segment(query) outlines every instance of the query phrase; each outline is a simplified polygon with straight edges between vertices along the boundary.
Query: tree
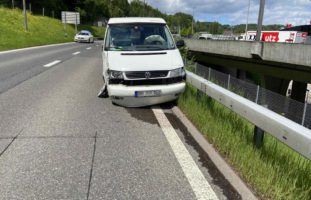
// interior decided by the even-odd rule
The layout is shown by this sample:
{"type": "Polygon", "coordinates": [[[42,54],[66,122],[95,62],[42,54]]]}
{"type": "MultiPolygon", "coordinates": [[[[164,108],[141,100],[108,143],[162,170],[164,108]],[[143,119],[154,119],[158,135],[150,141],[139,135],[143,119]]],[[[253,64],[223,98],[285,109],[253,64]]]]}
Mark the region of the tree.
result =
{"type": "Polygon", "coordinates": [[[114,17],[124,17],[129,15],[129,4],[127,0],[111,0],[110,5],[111,5],[110,10],[111,8],[111,16],[114,17]]]}
{"type": "Polygon", "coordinates": [[[103,17],[108,17],[112,14],[109,11],[109,7],[108,0],[85,0],[84,4],[83,2],[83,7],[82,9],[86,11],[86,13],[85,20],[88,22],[92,22],[99,19],[103,17]]]}

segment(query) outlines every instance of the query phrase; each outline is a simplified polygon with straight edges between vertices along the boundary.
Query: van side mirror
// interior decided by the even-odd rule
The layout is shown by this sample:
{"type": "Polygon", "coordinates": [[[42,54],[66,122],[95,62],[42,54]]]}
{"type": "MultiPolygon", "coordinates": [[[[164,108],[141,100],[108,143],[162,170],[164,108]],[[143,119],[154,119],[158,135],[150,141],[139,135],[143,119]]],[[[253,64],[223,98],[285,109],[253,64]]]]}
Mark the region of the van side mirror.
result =
{"type": "Polygon", "coordinates": [[[180,40],[176,42],[177,49],[178,48],[180,48],[185,46],[185,44],[184,40],[180,40]]]}

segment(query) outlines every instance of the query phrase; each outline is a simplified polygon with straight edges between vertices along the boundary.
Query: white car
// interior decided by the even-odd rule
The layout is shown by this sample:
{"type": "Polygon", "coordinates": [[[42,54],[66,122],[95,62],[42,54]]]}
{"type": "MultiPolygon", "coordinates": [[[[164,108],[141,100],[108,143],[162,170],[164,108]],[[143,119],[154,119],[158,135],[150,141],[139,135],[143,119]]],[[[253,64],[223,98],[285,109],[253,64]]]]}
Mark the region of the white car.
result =
{"type": "MultiPolygon", "coordinates": [[[[127,107],[137,107],[153,105],[176,100],[185,89],[185,81],[186,75],[182,58],[166,23],[162,18],[111,18],[108,23],[105,35],[105,39],[103,47],[103,73],[104,85],[99,95],[103,97],[110,97],[115,104],[127,107]]],[[[184,46],[183,41],[178,41],[177,45],[184,46]]]]}
{"type": "Polygon", "coordinates": [[[94,42],[94,37],[91,33],[91,32],[83,30],[81,31],[75,35],[74,40],[76,42],[90,42],[88,43],[94,42]]]}

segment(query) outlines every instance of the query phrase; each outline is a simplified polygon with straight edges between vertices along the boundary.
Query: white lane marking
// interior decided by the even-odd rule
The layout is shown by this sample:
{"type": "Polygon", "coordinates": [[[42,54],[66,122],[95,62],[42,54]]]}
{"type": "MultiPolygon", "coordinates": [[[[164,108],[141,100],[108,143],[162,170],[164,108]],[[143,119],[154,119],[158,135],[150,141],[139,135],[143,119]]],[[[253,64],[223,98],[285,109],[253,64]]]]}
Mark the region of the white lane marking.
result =
{"type": "Polygon", "coordinates": [[[184,145],[165,115],[162,109],[156,107],[152,108],[152,109],[160,125],[162,130],[172,149],[181,167],[191,186],[194,193],[199,200],[218,200],[217,196],[211,187],[198,167],[190,154],[184,145]]]}
{"type": "Polygon", "coordinates": [[[77,55],[80,54],[80,51],[73,53],[73,55],[77,55]]]}
{"type": "Polygon", "coordinates": [[[12,50],[4,51],[0,51],[0,56],[1,54],[12,53],[22,51],[37,49],[51,47],[57,46],[61,46],[70,44],[74,44],[74,42],[70,42],[66,43],[56,44],[49,45],[37,46],[25,48],[16,49],[12,50]]]}
{"type": "Polygon", "coordinates": [[[92,49],[92,47],[87,47],[89,48],[85,48],[88,50],[92,49]]]}
{"type": "Polygon", "coordinates": [[[43,66],[46,67],[50,67],[57,64],[61,62],[61,60],[56,60],[52,62],[45,65],[43,66]]]}

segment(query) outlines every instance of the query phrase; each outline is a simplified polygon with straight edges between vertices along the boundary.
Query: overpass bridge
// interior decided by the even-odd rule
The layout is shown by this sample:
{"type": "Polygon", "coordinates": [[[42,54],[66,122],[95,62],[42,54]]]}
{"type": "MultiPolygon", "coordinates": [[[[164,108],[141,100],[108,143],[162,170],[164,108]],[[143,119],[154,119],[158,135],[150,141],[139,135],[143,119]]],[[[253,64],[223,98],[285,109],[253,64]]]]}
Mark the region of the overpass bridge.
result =
{"type": "Polygon", "coordinates": [[[304,101],[307,87],[307,84],[311,82],[311,46],[302,44],[274,43],[251,42],[239,41],[227,41],[201,40],[185,39],[185,42],[192,55],[194,55],[196,60],[201,63],[212,66],[220,70],[239,78],[244,79],[246,72],[250,73],[260,78],[260,85],[275,92],[285,95],[290,81],[293,80],[292,93],[292,98],[302,102],[304,101]]]}

